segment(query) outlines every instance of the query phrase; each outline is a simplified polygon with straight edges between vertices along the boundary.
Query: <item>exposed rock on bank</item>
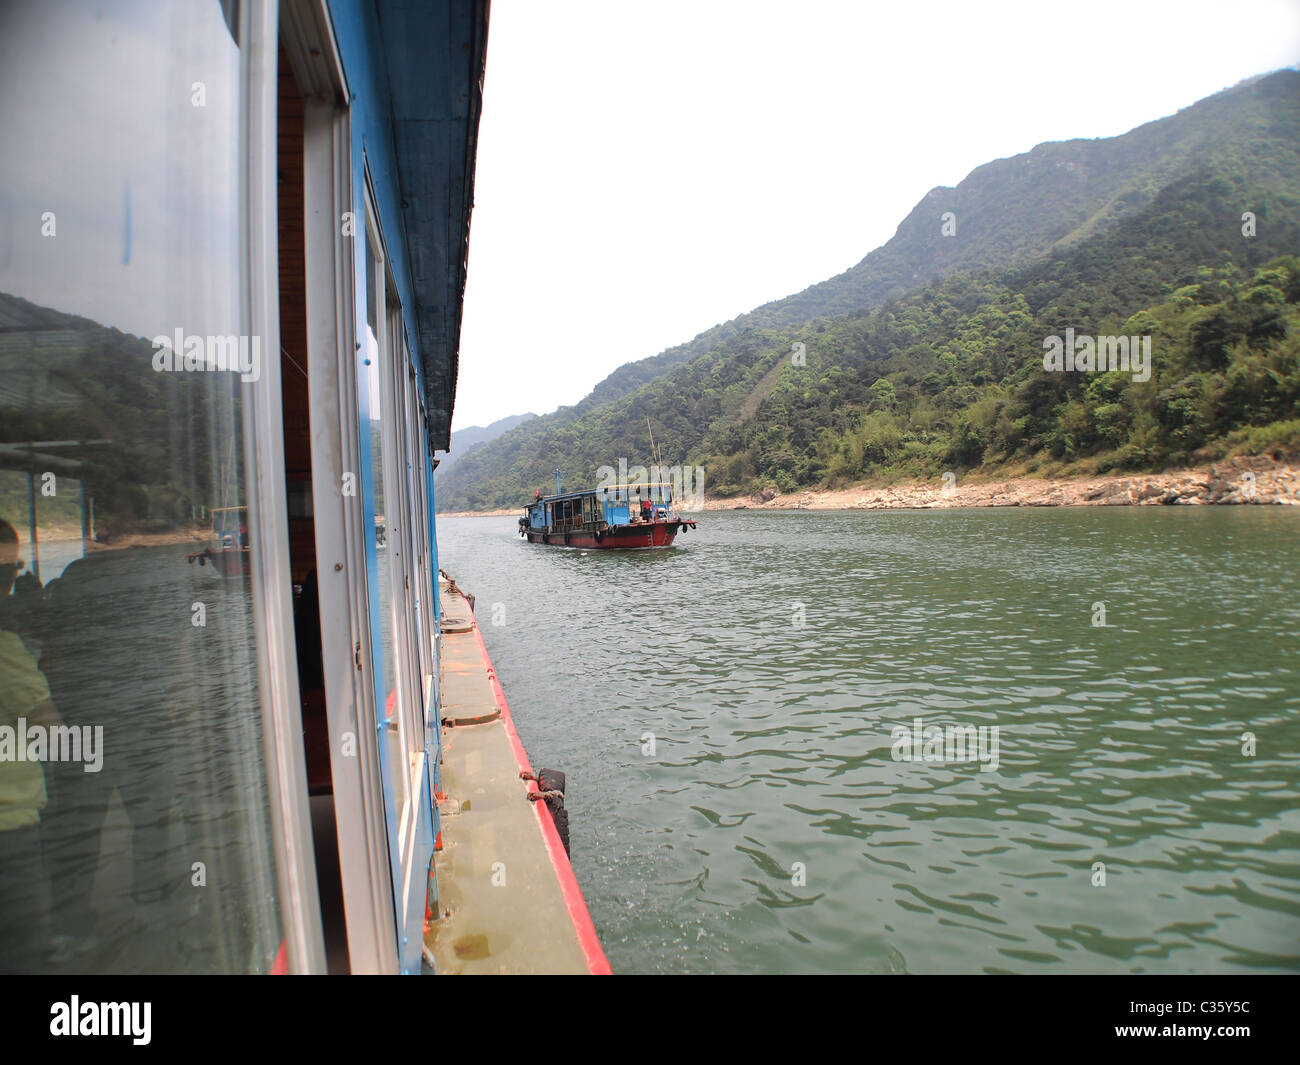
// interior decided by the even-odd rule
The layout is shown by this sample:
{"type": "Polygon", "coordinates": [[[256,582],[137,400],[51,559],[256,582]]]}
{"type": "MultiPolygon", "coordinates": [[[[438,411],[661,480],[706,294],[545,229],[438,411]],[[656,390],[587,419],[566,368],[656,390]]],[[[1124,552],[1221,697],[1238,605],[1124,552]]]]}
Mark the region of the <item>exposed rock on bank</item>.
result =
{"type": "Polygon", "coordinates": [[[1051,479],[1020,478],[998,481],[955,478],[945,484],[943,479],[875,488],[865,485],[843,490],[818,490],[781,494],[772,487],[747,498],[710,499],[704,509],[938,509],[954,507],[1158,505],[1300,505],[1300,465],[1262,456],[1227,460],[1204,466],[1152,474],[1051,479]]]}

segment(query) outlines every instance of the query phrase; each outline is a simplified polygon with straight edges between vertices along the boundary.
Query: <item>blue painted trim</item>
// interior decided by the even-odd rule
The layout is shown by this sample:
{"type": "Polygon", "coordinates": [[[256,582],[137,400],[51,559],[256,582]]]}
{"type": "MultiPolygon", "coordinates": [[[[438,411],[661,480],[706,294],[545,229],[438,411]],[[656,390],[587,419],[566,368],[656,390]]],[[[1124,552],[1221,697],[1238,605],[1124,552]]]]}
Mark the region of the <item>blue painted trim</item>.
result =
{"type": "Polygon", "coordinates": [[[329,0],[337,40],[353,97],[350,103],[353,137],[354,180],[363,149],[367,155],[379,219],[389,254],[389,268],[393,274],[414,362],[423,386],[422,363],[414,312],[416,301],[410,277],[409,257],[392,132],[393,110],[389,90],[384,44],[375,18],[376,6],[354,0],[329,0]]]}
{"type": "MultiPolygon", "coordinates": [[[[429,395],[416,313],[418,300],[412,284],[410,246],[393,136],[394,110],[384,41],[374,0],[327,0],[352,99],[349,104],[352,134],[353,210],[359,224],[354,249],[354,276],[366,279],[355,308],[358,338],[366,337],[365,304],[370,285],[365,273],[365,169],[368,164],[377,215],[398,300],[421,395],[429,395]]],[[[399,928],[397,946],[403,972],[419,972],[422,954],[423,896],[440,818],[431,794],[440,782],[440,729],[441,703],[435,630],[431,726],[425,733],[426,770],[418,798],[411,889],[420,899],[399,899],[402,871],[393,772],[384,725],[380,727],[379,745],[394,899],[399,915],[405,901],[408,918],[405,928],[399,928]],[[419,816],[421,804],[432,813],[430,817],[419,816]]],[[[382,619],[378,589],[378,570],[373,499],[374,476],[369,437],[369,381],[360,373],[359,412],[368,415],[360,425],[366,438],[358,441],[362,452],[358,479],[367,534],[365,547],[375,698],[380,723],[387,697],[383,682],[382,619]]],[[[440,629],[441,611],[437,593],[438,568],[434,498],[425,427],[421,426],[429,515],[432,588],[415,593],[432,594],[434,626],[440,629]]],[[[463,167],[463,160],[447,159],[448,167],[463,167]]],[[[366,369],[358,358],[358,371],[366,369]]]]}

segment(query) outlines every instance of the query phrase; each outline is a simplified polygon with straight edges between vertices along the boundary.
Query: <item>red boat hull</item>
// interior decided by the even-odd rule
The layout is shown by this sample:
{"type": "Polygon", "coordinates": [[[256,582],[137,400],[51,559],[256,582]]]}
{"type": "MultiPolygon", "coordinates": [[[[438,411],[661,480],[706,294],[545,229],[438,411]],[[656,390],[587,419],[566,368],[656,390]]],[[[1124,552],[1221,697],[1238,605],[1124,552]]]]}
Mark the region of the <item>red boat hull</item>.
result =
{"type": "Polygon", "coordinates": [[[671,546],[682,526],[689,523],[674,520],[616,527],[598,535],[583,531],[547,534],[529,529],[526,533],[529,542],[589,549],[661,548],[671,546]]]}

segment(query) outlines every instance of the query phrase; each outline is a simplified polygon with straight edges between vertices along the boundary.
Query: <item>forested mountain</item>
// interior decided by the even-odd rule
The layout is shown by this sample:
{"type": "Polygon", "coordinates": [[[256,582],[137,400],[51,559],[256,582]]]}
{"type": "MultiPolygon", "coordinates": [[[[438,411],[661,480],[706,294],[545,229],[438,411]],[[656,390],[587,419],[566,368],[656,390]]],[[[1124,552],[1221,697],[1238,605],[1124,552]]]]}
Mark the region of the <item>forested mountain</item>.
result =
{"type": "Polygon", "coordinates": [[[161,373],[153,370],[154,345],[145,339],[0,292],[0,516],[18,526],[28,521],[27,474],[57,473],[53,497],[37,494],[39,520],[77,529],[80,519],[79,481],[86,482],[100,539],[108,542],[119,533],[184,529],[207,507],[240,504],[242,451],[233,445],[240,416],[238,376],[224,373],[161,373]],[[73,448],[57,442],[84,441],[73,448]]]}
{"type": "Polygon", "coordinates": [[[478,445],[494,439],[520,424],[538,416],[530,412],[524,414],[505,417],[491,423],[487,426],[472,426],[457,430],[451,434],[449,450],[436,452],[435,457],[440,461],[435,473],[435,481],[440,484],[449,472],[469,450],[478,445]]]}
{"type": "Polygon", "coordinates": [[[728,495],[772,482],[783,489],[829,482],[1011,463],[1146,467],[1186,458],[1200,448],[1279,440],[1291,430],[1265,427],[1297,418],[1296,265],[1287,255],[1300,251],[1300,72],[1281,71],[1234,88],[1117,138],[1041,145],[1024,155],[979,167],[955,189],[931,191],[904,222],[893,239],[844,274],[709,331],[687,345],[620,369],[578,405],[532,421],[475,450],[440,487],[440,505],[459,510],[515,505],[561,465],[574,485],[593,480],[600,465],[649,463],[648,415],[666,462],[705,465],[709,491],[728,495]],[[1068,328],[1080,334],[1151,335],[1154,366],[1150,381],[1123,383],[1116,374],[1048,374],[1042,369],[1043,339],[1068,328]],[[942,236],[941,214],[955,213],[956,235],[942,236]],[[1245,211],[1255,214],[1255,235],[1242,234],[1245,211]],[[796,343],[807,353],[801,367],[790,356],[796,343]]]}

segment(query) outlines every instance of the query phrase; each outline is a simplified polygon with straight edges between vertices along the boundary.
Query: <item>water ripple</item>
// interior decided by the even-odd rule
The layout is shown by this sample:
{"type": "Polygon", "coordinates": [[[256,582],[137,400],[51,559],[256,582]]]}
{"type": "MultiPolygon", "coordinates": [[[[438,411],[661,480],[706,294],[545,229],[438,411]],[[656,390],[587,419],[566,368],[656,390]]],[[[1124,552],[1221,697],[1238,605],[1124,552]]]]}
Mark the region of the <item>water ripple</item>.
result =
{"type": "Polygon", "coordinates": [[[668,552],[574,552],[519,543],[508,519],[443,519],[439,524],[441,562],[481,604],[504,603],[508,623],[484,633],[533,761],[568,770],[575,866],[615,970],[835,972],[1226,972],[1300,970],[1300,689],[1293,649],[1300,632],[1300,515],[1254,508],[1190,511],[1143,510],[794,513],[711,513],[683,546],[668,552]],[[924,725],[998,727],[997,769],[972,762],[894,761],[894,727],[924,725]]]}

